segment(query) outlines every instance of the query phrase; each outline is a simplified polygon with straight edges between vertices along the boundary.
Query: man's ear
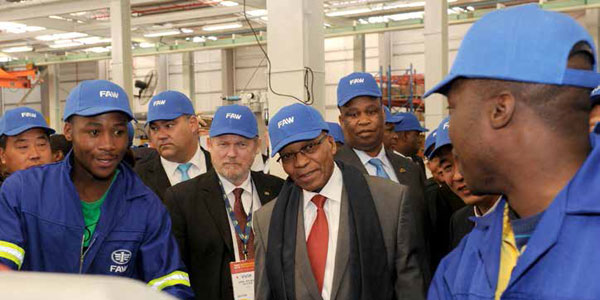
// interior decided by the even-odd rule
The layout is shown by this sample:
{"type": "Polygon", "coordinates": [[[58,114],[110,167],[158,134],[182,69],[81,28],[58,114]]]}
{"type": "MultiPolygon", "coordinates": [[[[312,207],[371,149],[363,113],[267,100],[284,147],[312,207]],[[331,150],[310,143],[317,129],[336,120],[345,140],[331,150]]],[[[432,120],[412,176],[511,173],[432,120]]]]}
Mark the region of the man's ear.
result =
{"type": "Polygon", "coordinates": [[[1,147],[0,148],[0,162],[4,165],[5,165],[7,160],[6,159],[6,149],[1,147]]]}
{"type": "Polygon", "coordinates": [[[65,122],[63,129],[63,134],[64,132],[65,138],[66,140],[72,142],[73,138],[72,140],[73,131],[73,127],[71,122],[65,122]]]}
{"type": "Polygon", "coordinates": [[[500,129],[508,126],[513,118],[516,108],[516,100],[514,96],[511,92],[507,91],[503,91],[491,99],[487,100],[488,104],[489,116],[489,120],[490,124],[493,129],[500,129]]]}
{"type": "Polygon", "coordinates": [[[198,118],[194,115],[191,115],[189,119],[189,123],[191,128],[194,133],[198,133],[199,131],[200,126],[198,122],[198,118]]]}

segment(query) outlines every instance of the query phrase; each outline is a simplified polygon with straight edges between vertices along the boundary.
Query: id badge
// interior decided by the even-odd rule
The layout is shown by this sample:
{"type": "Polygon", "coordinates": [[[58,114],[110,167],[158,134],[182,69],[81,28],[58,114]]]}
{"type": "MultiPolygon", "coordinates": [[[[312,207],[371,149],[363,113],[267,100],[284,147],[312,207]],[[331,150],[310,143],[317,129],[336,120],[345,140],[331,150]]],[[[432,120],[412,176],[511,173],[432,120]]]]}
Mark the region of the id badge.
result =
{"type": "Polygon", "coordinates": [[[254,300],[254,267],[255,265],[254,260],[245,260],[247,261],[235,262],[230,262],[230,268],[232,279],[233,290],[234,296],[234,300],[254,300]]]}

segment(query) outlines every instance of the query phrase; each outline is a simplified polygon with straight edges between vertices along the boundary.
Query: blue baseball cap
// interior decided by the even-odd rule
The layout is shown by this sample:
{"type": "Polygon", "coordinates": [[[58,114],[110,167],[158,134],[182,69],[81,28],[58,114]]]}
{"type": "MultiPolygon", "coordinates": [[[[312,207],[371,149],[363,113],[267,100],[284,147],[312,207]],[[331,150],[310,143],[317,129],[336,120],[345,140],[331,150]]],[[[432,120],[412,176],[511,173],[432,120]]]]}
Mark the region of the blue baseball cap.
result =
{"type": "Polygon", "coordinates": [[[341,127],[338,123],[332,122],[326,122],[329,128],[329,134],[333,137],[335,142],[340,142],[338,143],[344,144],[345,142],[343,131],[341,127]]]}
{"type": "Polygon", "coordinates": [[[435,146],[435,144],[437,133],[437,129],[435,129],[426,137],[425,142],[424,149],[424,155],[429,159],[431,159],[431,153],[432,153],[435,146]]]}
{"type": "Polygon", "coordinates": [[[449,135],[449,121],[450,117],[449,116],[442,120],[437,129],[437,134],[435,138],[435,146],[433,150],[430,154],[430,158],[434,156],[438,150],[444,146],[452,144],[449,135]]]}
{"type": "Polygon", "coordinates": [[[73,89],[67,97],[63,117],[63,121],[74,115],[85,116],[93,116],[109,112],[113,112],[117,111],[125,113],[130,119],[134,119],[129,103],[128,97],[125,91],[118,85],[112,82],[105,80],[88,80],[80,83],[73,89]]]}
{"type": "Polygon", "coordinates": [[[464,37],[450,72],[443,80],[430,90],[425,93],[424,97],[437,93],[446,94],[452,82],[458,78],[472,78],[491,79],[557,85],[565,85],[588,88],[596,88],[600,83],[600,74],[596,73],[596,59],[594,41],[587,31],[573,19],[565,14],[543,10],[536,4],[527,4],[491,12],[482,17],[479,21],[475,22],[464,37]],[[592,49],[594,60],[593,71],[571,69],[567,68],[567,59],[574,45],[582,41],[587,43],[592,49]]]}
{"type": "Polygon", "coordinates": [[[381,98],[382,95],[375,79],[370,73],[359,72],[355,72],[340,79],[337,89],[337,103],[338,107],[343,106],[355,97],[364,96],[369,96],[377,98],[381,98]]]}
{"type": "Polygon", "coordinates": [[[429,130],[421,126],[420,122],[419,121],[415,115],[411,113],[400,113],[398,117],[399,117],[400,121],[396,123],[395,124],[395,130],[396,132],[405,131],[415,131],[424,132],[429,131],[429,130]]]}
{"type": "Polygon", "coordinates": [[[600,86],[598,86],[591,92],[590,99],[592,103],[592,106],[599,104],[600,104],[600,86]]]}
{"type": "Polygon", "coordinates": [[[55,133],[55,130],[49,127],[46,121],[41,113],[29,107],[19,107],[13,109],[7,110],[0,120],[0,135],[13,136],[20,134],[25,131],[35,128],[41,128],[49,134],[55,133]]]}
{"type": "Polygon", "coordinates": [[[148,105],[147,122],[148,124],[154,121],[161,120],[173,120],[183,115],[196,115],[191,100],[184,94],[177,91],[169,90],[168,91],[164,91],[152,97],[148,105]]]}
{"type": "Polygon", "coordinates": [[[273,117],[269,123],[269,134],[272,150],[271,155],[272,157],[287,145],[295,142],[313,139],[319,136],[323,130],[329,132],[329,127],[317,110],[310,106],[298,103],[281,108],[273,117]]]}
{"type": "Polygon", "coordinates": [[[258,136],[258,128],[256,118],[252,112],[248,107],[235,104],[233,105],[221,106],[216,111],[210,128],[209,135],[211,137],[227,134],[233,134],[242,136],[251,139],[258,136]]]}
{"type": "Polygon", "coordinates": [[[400,122],[402,118],[397,114],[395,115],[392,114],[390,110],[387,106],[383,106],[383,107],[385,114],[385,123],[395,123],[400,122]]]}

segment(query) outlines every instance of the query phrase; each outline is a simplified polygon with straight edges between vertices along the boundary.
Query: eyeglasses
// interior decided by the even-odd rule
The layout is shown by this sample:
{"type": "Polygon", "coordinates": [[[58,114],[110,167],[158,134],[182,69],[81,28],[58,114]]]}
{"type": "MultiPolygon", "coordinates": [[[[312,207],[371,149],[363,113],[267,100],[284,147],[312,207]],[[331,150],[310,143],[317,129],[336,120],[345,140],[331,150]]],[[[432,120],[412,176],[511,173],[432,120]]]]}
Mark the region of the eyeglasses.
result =
{"type": "Polygon", "coordinates": [[[298,151],[281,154],[277,160],[277,162],[289,163],[295,160],[296,156],[300,153],[304,155],[312,154],[315,153],[319,146],[327,136],[328,135],[323,135],[322,137],[318,139],[311,143],[307,144],[304,146],[298,151]]]}

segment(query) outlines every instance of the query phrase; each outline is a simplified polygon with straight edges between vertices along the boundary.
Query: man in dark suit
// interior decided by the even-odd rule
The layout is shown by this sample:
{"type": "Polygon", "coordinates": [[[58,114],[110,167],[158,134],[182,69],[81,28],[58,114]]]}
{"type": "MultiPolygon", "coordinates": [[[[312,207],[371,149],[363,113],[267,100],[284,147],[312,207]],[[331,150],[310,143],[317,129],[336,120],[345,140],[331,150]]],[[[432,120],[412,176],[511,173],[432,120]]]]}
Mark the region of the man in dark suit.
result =
{"type": "Polygon", "coordinates": [[[426,286],[431,277],[429,273],[428,233],[425,221],[426,213],[423,196],[425,176],[411,160],[395,154],[390,149],[386,149],[383,145],[384,122],[385,114],[381,101],[381,93],[374,78],[371,74],[357,72],[340,79],[337,91],[337,104],[340,111],[339,121],[345,133],[346,143],[335,155],[335,159],[353,166],[365,174],[382,177],[401,184],[407,186],[415,196],[407,199],[412,202],[408,205],[413,212],[410,217],[416,229],[411,235],[414,242],[410,244],[416,248],[409,250],[409,256],[416,256],[420,262],[421,269],[416,271],[421,272],[426,286]]]}
{"type": "Polygon", "coordinates": [[[169,188],[165,196],[167,206],[170,212],[173,225],[173,233],[178,241],[184,262],[188,268],[191,284],[197,299],[230,300],[234,298],[230,268],[230,263],[254,259],[254,249],[252,229],[252,213],[277,196],[283,183],[283,179],[260,172],[251,172],[250,168],[254,160],[260,145],[256,120],[249,108],[237,105],[222,106],[216,111],[210,131],[210,137],[207,142],[213,163],[214,169],[204,174],[169,188]],[[247,225],[251,231],[248,239],[243,239],[238,235],[245,232],[247,225]],[[234,221],[241,226],[234,226],[234,221]]]}
{"type": "Polygon", "coordinates": [[[335,141],[328,133],[328,126],[315,108],[301,104],[293,104],[279,110],[268,125],[273,152],[279,154],[279,160],[289,177],[276,201],[271,202],[258,211],[254,222],[256,237],[256,264],[255,299],[325,299],[420,299],[424,297],[421,274],[409,271],[419,264],[412,258],[407,259],[405,252],[411,247],[402,232],[414,230],[407,218],[411,212],[407,205],[411,196],[407,187],[382,178],[362,174],[351,165],[338,161],[334,162],[335,141]]]}
{"type": "Polygon", "coordinates": [[[145,154],[146,158],[137,161],[134,169],[145,184],[149,187],[164,201],[164,196],[166,189],[176,184],[205,173],[212,168],[210,154],[200,146],[199,142],[198,128],[199,124],[190,99],[182,93],[175,91],[164,91],[153,97],[149,103],[147,116],[148,134],[158,153],[145,154]]]}

